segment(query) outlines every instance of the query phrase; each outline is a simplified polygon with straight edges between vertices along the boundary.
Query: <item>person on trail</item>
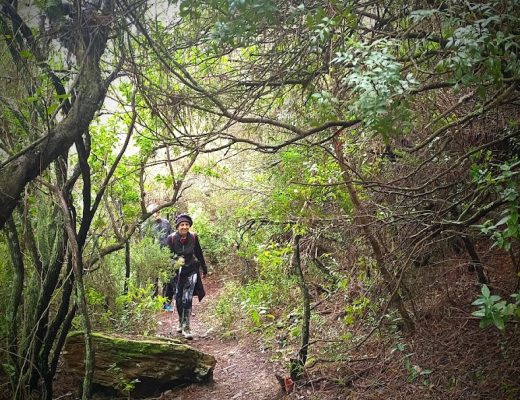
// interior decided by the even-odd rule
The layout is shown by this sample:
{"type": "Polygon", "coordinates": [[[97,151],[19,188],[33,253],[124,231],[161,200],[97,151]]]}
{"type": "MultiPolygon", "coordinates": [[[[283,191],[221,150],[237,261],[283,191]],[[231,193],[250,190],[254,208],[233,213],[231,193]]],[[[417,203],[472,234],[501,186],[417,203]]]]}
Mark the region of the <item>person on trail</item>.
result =
{"type": "Polygon", "coordinates": [[[192,307],[192,297],[197,294],[200,302],[205,294],[200,273],[201,268],[203,277],[207,276],[207,268],[199,241],[197,235],[189,232],[194,220],[187,214],[181,214],[176,217],[175,222],[176,231],[168,236],[167,243],[172,253],[175,269],[175,274],[171,281],[175,288],[175,302],[179,318],[178,332],[188,339],[194,339],[190,329],[190,322],[192,307]]]}
{"type": "Polygon", "coordinates": [[[171,232],[171,225],[168,219],[162,217],[159,210],[154,216],[152,228],[155,236],[159,243],[161,247],[167,246],[167,239],[171,232]]]}
{"type": "MultiPolygon", "coordinates": [[[[168,219],[162,217],[160,211],[157,211],[151,219],[146,221],[144,228],[146,232],[153,237],[156,242],[158,242],[161,248],[168,246],[167,239],[171,232],[171,225],[168,219]]],[[[163,292],[162,290],[163,297],[168,297],[166,292],[170,291],[171,293],[169,300],[163,307],[168,310],[170,304],[173,296],[173,288],[168,289],[169,282],[165,282],[167,283],[163,283],[163,292]]],[[[157,276],[154,281],[154,288],[153,297],[156,297],[158,293],[159,282],[159,278],[157,276]]],[[[152,208],[156,208],[153,205],[152,208]]]]}

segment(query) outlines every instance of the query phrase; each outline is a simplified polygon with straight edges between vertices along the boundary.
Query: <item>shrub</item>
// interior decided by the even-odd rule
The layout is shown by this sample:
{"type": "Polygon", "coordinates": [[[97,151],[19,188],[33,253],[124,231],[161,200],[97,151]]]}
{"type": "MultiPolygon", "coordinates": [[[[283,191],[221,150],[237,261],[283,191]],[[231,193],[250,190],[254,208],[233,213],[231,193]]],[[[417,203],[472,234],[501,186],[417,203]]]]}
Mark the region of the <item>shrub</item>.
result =
{"type": "Polygon", "coordinates": [[[116,313],[114,316],[117,331],[134,334],[149,335],[155,332],[157,325],[155,315],[157,311],[161,310],[165,299],[161,296],[154,297],[151,295],[152,291],[152,285],[141,288],[130,285],[128,293],[117,297],[116,302],[116,313]]]}
{"type": "Polygon", "coordinates": [[[520,319],[520,293],[513,294],[511,297],[515,300],[515,303],[509,303],[501,299],[501,297],[497,295],[491,295],[490,291],[487,285],[483,285],[481,291],[481,296],[475,300],[472,304],[478,306],[478,310],[472,313],[472,315],[480,318],[480,327],[485,328],[494,324],[501,331],[505,330],[505,325],[510,318],[515,318],[520,319]]]}

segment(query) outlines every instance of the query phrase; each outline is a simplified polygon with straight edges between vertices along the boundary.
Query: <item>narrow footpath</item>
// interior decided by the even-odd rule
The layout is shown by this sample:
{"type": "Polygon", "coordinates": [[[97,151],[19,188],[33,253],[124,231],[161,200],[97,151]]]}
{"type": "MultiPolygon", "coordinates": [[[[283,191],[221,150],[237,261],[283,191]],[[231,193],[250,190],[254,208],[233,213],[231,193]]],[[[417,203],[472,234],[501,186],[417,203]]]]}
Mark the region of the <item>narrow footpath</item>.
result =
{"type": "MultiPolygon", "coordinates": [[[[284,395],[279,384],[275,378],[276,366],[269,361],[268,354],[261,352],[261,346],[253,338],[237,339],[221,339],[209,322],[210,318],[204,318],[204,315],[212,304],[216,301],[221,285],[213,276],[208,276],[204,281],[206,296],[201,303],[194,297],[192,322],[191,326],[194,339],[186,342],[188,344],[206,353],[213,355],[217,361],[215,369],[213,382],[206,384],[195,384],[162,393],[161,400],[202,400],[206,399],[219,400],[237,400],[241,399],[256,400],[271,400],[282,399],[284,395]]],[[[162,336],[183,338],[182,336],[174,331],[178,323],[176,311],[170,312],[164,311],[159,316],[158,336],[162,336]]]]}

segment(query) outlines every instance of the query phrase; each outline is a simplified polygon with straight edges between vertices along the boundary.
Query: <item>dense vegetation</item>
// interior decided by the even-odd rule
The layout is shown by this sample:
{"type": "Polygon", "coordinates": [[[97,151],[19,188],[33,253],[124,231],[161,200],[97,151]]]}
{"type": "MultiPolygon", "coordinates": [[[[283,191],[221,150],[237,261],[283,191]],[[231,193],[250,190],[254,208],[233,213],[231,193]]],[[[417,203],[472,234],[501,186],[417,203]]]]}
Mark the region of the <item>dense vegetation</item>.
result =
{"type": "MultiPolygon", "coordinates": [[[[87,371],[91,371],[90,333],[94,330],[114,330],[143,334],[154,333],[153,313],[163,302],[151,296],[154,276],[168,264],[168,254],[145,233],[146,222],[157,210],[171,217],[182,210],[191,212],[214,273],[229,277],[216,309],[223,335],[241,335],[230,327],[238,317],[245,332],[261,332],[267,342],[275,340],[293,378],[301,378],[317,364],[345,367],[354,350],[371,340],[381,343],[384,351],[405,352],[404,336],[413,338],[440,297],[449,298],[449,285],[468,284],[460,294],[468,297],[482,328],[492,325],[507,348],[518,342],[519,221],[520,3],[515,0],[479,2],[441,1],[327,1],[193,0],[156,2],[121,0],[80,3],[45,0],[29,7],[15,1],[1,0],[0,9],[0,227],[2,231],[0,246],[0,358],[12,398],[52,398],[54,378],[66,334],[74,327],[85,329],[87,371]],[[484,260],[501,259],[499,267],[484,260]]],[[[411,381],[432,379],[432,371],[413,364],[408,353],[401,358],[411,381]]],[[[512,368],[498,387],[497,397],[514,398],[520,389],[511,382],[512,368]]],[[[469,384],[448,381],[438,377],[445,390],[469,384]]],[[[83,397],[89,397],[90,374],[85,374],[83,397]]],[[[328,380],[347,387],[342,371],[335,377],[328,380]]],[[[487,382],[483,372],[474,388],[487,382]]],[[[513,349],[503,360],[515,360],[513,349]]]]}

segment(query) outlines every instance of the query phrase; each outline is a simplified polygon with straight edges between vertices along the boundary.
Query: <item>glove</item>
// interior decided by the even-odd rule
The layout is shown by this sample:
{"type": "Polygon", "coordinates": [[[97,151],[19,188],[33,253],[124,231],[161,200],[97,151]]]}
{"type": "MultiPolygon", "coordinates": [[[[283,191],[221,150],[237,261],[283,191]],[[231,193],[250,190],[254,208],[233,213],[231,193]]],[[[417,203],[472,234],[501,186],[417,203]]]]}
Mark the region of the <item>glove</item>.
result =
{"type": "Polygon", "coordinates": [[[185,265],[185,259],[182,255],[175,260],[174,265],[177,269],[180,268],[185,265]]]}

